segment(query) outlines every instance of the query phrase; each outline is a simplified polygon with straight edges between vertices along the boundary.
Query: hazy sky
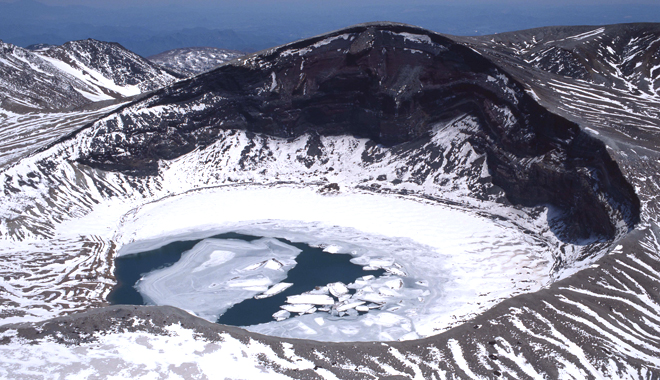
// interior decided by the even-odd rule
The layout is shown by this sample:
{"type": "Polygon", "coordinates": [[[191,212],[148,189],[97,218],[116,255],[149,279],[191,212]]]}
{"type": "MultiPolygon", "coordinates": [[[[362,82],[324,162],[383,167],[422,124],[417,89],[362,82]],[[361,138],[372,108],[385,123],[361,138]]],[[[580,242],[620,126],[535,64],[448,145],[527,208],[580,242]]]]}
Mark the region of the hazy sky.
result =
{"type": "MultiPolygon", "coordinates": [[[[81,5],[111,7],[111,8],[141,5],[157,6],[165,4],[175,4],[184,6],[193,4],[198,5],[212,6],[220,3],[231,4],[238,7],[246,3],[260,3],[281,4],[283,5],[295,3],[324,3],[328,4],[349,3],[356,4],[356,0],[349,1],[345,0],[336,1],[322,0],[207,0],[95,0],[40,0],[41,3],[52,5],[81,5]]],[[[626,0],[406,0],[385,0],[375,1],[363,0],[374,4],[383,3],[431,4],[448,3],[479,3],[502,4],[548,4],[548,5],[565,3],[572,4],[657,4],[657,0],[640,0],[636,1],[626,0]]],[[[0,0],[0,2],[13,2],[17,0],[0,0]]]]}
{"type": "Polygon", "coordinates": [[[330,31],[358,23],[373,21],[397,21],[420,26],[437,32],[458,35],[480,35],[552,25],[595,25],[634,22],[660,22],[660,0],[355,0],[112,0],[0,0],[0,39],[22,46],[37,43],[61,44],[69,40],[91,38],[118,42],[143,55],[159,53],[159,49],[189,46],[212,46],[251,51],[330,31]]]}
{"type": "MultiPolygon", "coordinates": [[[[508,6],[513,6],[564,5],[584,6],[589,5],[611,5],[616,4],[623,5],[646,4],[653,5],[658,4],[658,0],[34,0],[41,3],[55,6],[76,5],[103,8],[118,9],[140,7],[149,7],[176,6],[187,7],[191,6],[213,8],[220,6],[230,6],[238,10],[245,7],[258,4],[285,8],[295,6],[319,6],[323,8],[347,8],[362,4],[369,4],[375,6],[386,4],[429,5],[441,5],[482,4],[508,6]]],[[[13,3],[21,0],[0,0],[0,3],[13,3]]]]}

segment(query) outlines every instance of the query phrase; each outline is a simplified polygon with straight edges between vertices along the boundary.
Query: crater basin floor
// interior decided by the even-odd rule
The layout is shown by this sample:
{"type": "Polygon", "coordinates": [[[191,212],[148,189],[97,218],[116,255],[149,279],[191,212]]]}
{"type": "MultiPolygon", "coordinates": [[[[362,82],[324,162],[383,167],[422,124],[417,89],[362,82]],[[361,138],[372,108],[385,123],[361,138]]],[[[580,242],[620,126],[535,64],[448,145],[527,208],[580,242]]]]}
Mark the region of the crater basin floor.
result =
{"type": "Polygon", "coordinates": [[[402,296],[400,306],[377,310],[350,320],[319,320],[315,313],[248,327],[249,330],[275,336],[330,341],[385,340],[412,339],[437,334],[465,321],[515,294],[536,291],[551,281],[552,251],[542,238],[523,233],[521,229],[507,222],[479,215],[469,210],[397,195],[344,191],[329,195],[319,193],[316,188],[291,186],[232,186],[198,190],[165,198],[127,211],[127,204],[100,207],[85,217],[64,223],[59,227],[67,231],[84,230],[90,233],[106,234],[114,230],[120,256],[154,249],[174,241],[198,239],[226,232],[235,232],[254,236],[282,238],[315,246],[323,246],[330,252],[353,254],[355,263],[367,266],[371,263],[398,263],[403,273],[390,273],[393,279],[400,278],[409,283],[413,282],[428,291],[414,300],[402,296]]]}

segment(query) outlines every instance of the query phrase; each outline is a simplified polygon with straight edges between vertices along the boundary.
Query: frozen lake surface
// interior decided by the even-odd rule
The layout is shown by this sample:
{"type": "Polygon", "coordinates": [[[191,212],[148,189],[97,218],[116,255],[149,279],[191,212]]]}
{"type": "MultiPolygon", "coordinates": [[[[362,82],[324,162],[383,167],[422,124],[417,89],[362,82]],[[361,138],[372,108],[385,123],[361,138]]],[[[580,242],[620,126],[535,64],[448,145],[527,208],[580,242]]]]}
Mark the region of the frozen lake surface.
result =
{"type": "Polygon", "coordinates": [[[366,302],[356,297],[355,281],[366,283],[383,275],[385,270],[365,267],[351,263],[352,256],[348,254],[331,254],[320,248],[301,243],[294,243],[281,239],[264,238],[227,232],[207,239],[174,242],[150,251],[121,257],[116,260],[116,274],[118,285],[107,299],[114,304],[166,304],[185,308],[208,319],[215,317],[215,313],[219,313],[218,323],[240,326],[246,326],[286,319],[293,314],[325,313],[337,318],[354,318],[359,314],[356,308],[362,313],[382,307],[383,303],[366,302]],[[284,252],[296,253],[294,266],[289,270],[289,259],[284,252]],[[283,281],[277,282],[284,274],[288,275],[283,281]],[[345,284],[352,284],[351,290],[345,284]]]}
{"type": "MultiPolygon", "coordinates": [[[[118,257],[154,250],[170,243],[198,240],[198,244],[176,264],[143,278],[138,285],[147,302],[177,306],[213,322],[233,306],[256,297],[265,300],[289,289],[288,273],[293,269],[300,250],[297,244],[321,248],[328,253],[351,255],[351,261],[364,274],[355,278],[315,284],[319,289],[300,289],[280,303],[270,322],[248,325],[248,330],[274,336],[331,341],[385,341],[416,338],[433,335],[457,325],[513,295],[536,290],[551,282],[552,248],[536,236],[525,233],[505,220],[476,214],[467,209],[392,195],[357,193],[323,195],[312,189],[292,186],[274,187],[237,187],[207,189],[166,198],[124,213],[116,240],[121,248],[118,257]],[[260,237],[251,241],[234,241],[208,238],[224,233],[235,233],[260,237]],[[384,269],[383,276],[369,276],[365,269],[384,269]],[[177,292],[194,290],[196,295],[172,296],[177,292]],[[221,289],[224,298],[217,300],[214,292],[221,289]]],[[[86,230],[94,229],[94,214],[80,220],[86,230]]]]}
{"type": "MultiPolygon", "coordinates": [[[[118,257],[115,261],[115,275],[117,280],[117,284],[106,299],[112,304],[124,304],[141,305],[145,304],[144,298],[137,289],[135,285],[144,274],[163,268],[171,266],[180,260],[183,253],[191,249],[203,239],[195,239],[171,242],[160,247],[150,250],[134,254],[118,257]]],[[[229,233],[224,233],[213,237],[220,239],[243,239],[247,241],[257,239],[251,236],[229,233]]]]}

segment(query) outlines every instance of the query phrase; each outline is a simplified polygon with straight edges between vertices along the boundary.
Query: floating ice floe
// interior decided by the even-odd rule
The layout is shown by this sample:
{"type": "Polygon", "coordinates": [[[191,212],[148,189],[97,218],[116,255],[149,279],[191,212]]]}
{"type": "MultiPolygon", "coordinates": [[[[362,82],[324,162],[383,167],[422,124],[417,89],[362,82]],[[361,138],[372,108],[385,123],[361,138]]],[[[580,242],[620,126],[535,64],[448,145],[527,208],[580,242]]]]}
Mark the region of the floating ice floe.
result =
{"type": "Polygon", "coordinates": [[[334,305],[335,301],[332,297],[326,295],[314,294],[304,294],[300,295],[296,295],[287,297],[287,303],[294,304],[301,304],[324,305],[334,305]]]}
{"type": "Polygon", "coordinates": [[[291,313],[309,314],[314,313],[317,309],[314,305],[310,304],[287,304],[280,307],[283,309],[291,313]]]}
{"type": "Polygon", "coordinates": [[[345,294],[338,297],[339,302],[343,302],[353,297],[349,294],[345,294]]]}
{"type": "MultiPolygon", "coordinates": [[[[404,289],[404,281],[400,278],[394,278],[390,275],[380,278],[371,275],[362,277],[359,284],[352,283],[348,286],[340,282],[331,283],[300,295],[288,296],[287,301],[288,305],[281,306],[284,310],[297,312],[301,314],[310,314],[320,312],[326,312],[335,317],[356,317],[358,312],[366,313],[374,309],[382,309],[385,305],[390,304],[390,310],[398,310],[403,306],[406,299],[413,299],[422,304],[425,299],[420,295],[429,295],[429,290],[413,289],[404,289]],[[357,289],[354,294],[350,294],[349,286],[357,289]],[[375,291],[373,286],[364,284],[372,284],[377,287],[379,291],[375,291]],[[308,306],[313,305],[313,309],[308,306]]],[[[282,321],[288,318],[278,312],[272,316],[277,321],[282,321]]]]}
{"type": "Polygon", "coordinates": [[[204,262],[200,265],[192,270],[192,274],[203,270],[207,268],[215,267],[226,263],[235,257],[235,253],[230,251],[222,250],[214,250],[209,256],[208,260],[204,262]]]}
{"type": "Polygon", "coordinates": [[[355,301],[357,302],[352,302],[338,306],[337,309],[337,311],[341,312],[349,310],[365,304],[365,302],[363,301],[355,301]]]}
{"type": "Polygon", "coordinates": [[[402,288],[404,284],[402,279],[394,279],[396,280],[391,280],[386,282],[385,285],[394,290],[400,289],[402,288]]]}
{"type": "Polygon", "coordinates": [[[290,312],[286,310],[279,310],[273,314],[273,318],[277,321],[281,321],[290,317],[290,312]]]}
{"type": "Polygon", "coordinates": [[[393,257],[379,257],[377,258],[365,258],[361,260],[355,260],[356,264],[364,265],[364,270],[373,270],[382,269],[394,275],[405,277],[408,275],[403,269],[402,265],[396,262],[393,257]]]}
{"type": "Polygon", "coordinates": [[[260,268],[270,269],[273,270],[277,270],[281,269],[284,265],[282,263],[275,259],[268,259],[270,260],[266,260],[259,263],[249,265],[248,267],[244,268],[244,270],[250,270],[248,271],[256,270],[260,268]]]}
{"type": "Polygon", "coordinates": [[[268,290],[261,294],[255,296],[254,298],[257,299],[261,299],[271,297],[280,293],[284,291],[293,285],[293,283],[281,282],[279,283],[274,285],[269,288],[268,290]]]}
{"type": "Polygon", "coordinates": [[[332,295],[336,297],[339,297],[348,293],[350,291],[349,290],[346,286],[346,285],[340,282],[336,282],[334,283],[328,284],[327,288],[332,295]]]}
{"type": "Polygon", "coordinates": [[[264,238],[250,242],[230,239],[205,239],[183,254],[180,260],[172,266],[147,273],[135,286],[148,304],[169,305],[192,311],[201,317],[213,321],[235,304],[259,294],[270,296],[282,291],[290,286],[280,282],[286,278],[288,270],[295,266],[295,257],[300,253],[299,249],[272,238],[264,238]]]}

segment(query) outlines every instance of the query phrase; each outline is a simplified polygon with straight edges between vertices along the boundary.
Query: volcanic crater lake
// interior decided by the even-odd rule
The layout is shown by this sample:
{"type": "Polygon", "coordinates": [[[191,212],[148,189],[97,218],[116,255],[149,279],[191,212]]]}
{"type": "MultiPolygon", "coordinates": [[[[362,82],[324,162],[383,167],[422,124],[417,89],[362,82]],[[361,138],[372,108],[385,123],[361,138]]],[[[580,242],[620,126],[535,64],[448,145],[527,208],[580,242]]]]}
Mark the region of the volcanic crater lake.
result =
{"type": "Polygon", "coordinates": [[[353,317],[358,314],[354,309],[359,303],[363,314],[368,307],[374,308],[380,305],[364,302],[355,302],[351,305],[349,299],[356,291],[344,286],[361,279],[379,277],[386,273],[383,269],[365,267],[352,263],[353,255],[328,253],[322,248],[278,238],[265,238],[235,233],[225,233],[204,239],[173,242],[156,249],[119,257],[115,259],[117,284],[107,299],[112,304],[142,304],[172,305],[191,311],[204,318],[228,325],[250,326],[274,321],[274,314],[283,319],[295,313],[304,314],[318,310],[328,312],[330,318],[353,317]],[[329,291],[328,284],[337,284],[329,291]],[[311,300],[309,306],[304,300],[311,300]]]}

